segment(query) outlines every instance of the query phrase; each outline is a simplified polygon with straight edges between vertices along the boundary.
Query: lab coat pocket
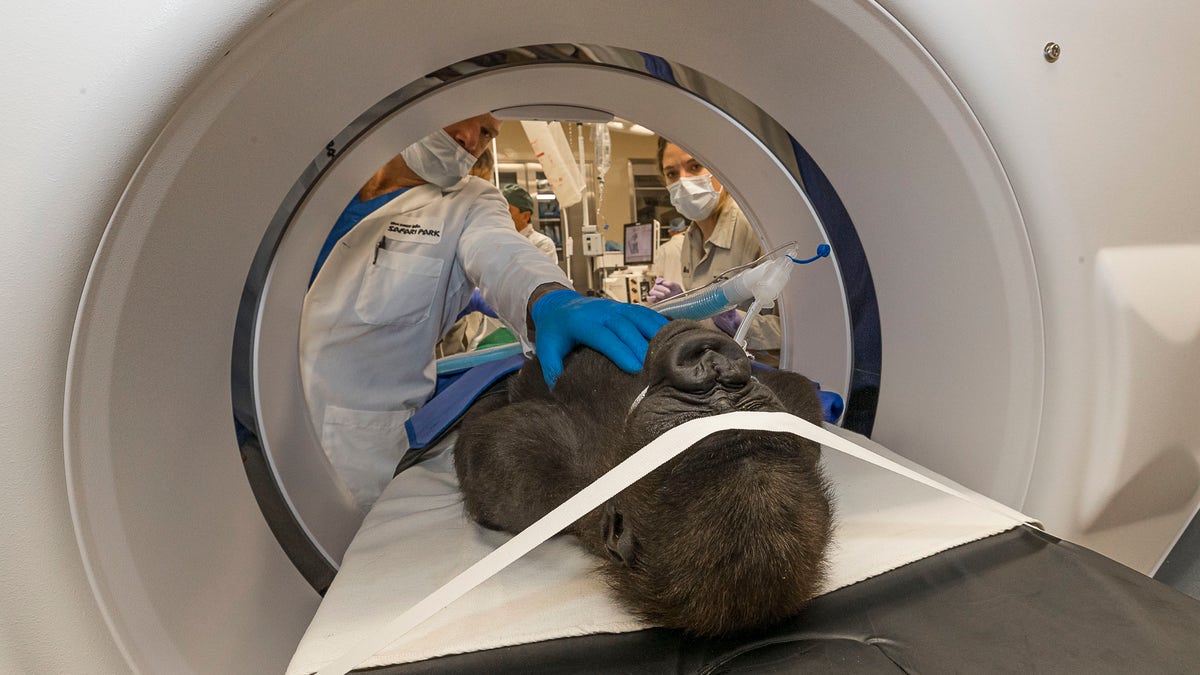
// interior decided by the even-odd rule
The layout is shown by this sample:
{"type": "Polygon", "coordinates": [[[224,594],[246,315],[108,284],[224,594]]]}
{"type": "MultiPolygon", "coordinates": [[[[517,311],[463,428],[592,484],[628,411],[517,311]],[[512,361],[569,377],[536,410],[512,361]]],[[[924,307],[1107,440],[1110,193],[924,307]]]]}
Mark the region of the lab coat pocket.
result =
{"type": "Polygon", "coordinates": [[[362,280],[355,308],[360,319],[369,324],[380,325],[413,326],[428,319],[443,266],[443,260],[387,249],[386,244],[376,250],[374,262],[367,267],[362,280]]]}
{"type": "Polygon", "coordinates": [[[408,446],[405,424],[412,411],[363,411],[328,405],[325,409],[322,433],[322,447],[338,476],[353,495],[360,509],[365,513],[379,496],[390,481],[397,465],[408,446]]]}

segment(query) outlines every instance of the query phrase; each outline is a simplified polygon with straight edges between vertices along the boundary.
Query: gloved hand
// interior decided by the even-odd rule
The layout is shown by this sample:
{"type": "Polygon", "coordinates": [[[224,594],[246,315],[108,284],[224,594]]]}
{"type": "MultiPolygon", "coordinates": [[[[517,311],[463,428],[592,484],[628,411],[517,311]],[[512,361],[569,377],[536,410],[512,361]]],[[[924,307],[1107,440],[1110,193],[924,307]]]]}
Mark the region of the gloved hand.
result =
{"type": "Polygon", "coordinates": [[[650,304],[654,304],[671,297],[681,294],[683,290],[680,284],[666,280],[660,277],[655,280],[655,284],[650,290],[647,296],[650,304]]]}
{"type": "Polygon", "coordinates": [[[492,318],[498,318],[494,309],[490,307],[482,297],[480,290],[477,287],[472,293],[466,307],[457,315],[456,320],[460,319],[470,313],[478,311],[492,318]]]}
{"type": "Polygon", "coordinates": [[[668,323],[668,319],[646,307],[618,302],[605,298],[588,298],[566,288],[547,293],[536,301],[531,309],[535,332],[535,346],[547,384],[552,387],[562,372],[564,357],[577,345],[584,345],[602,353],[624,371],[634,373],[642,368],[650,340],[658,330],[668,323]]]}
{"type": "Polygon", "coordinates": [[[731,337],[735,335],[743,320],[744,316],[735,307],[715,315],[711,317],[714,324],[717,328],[731,337]]]}

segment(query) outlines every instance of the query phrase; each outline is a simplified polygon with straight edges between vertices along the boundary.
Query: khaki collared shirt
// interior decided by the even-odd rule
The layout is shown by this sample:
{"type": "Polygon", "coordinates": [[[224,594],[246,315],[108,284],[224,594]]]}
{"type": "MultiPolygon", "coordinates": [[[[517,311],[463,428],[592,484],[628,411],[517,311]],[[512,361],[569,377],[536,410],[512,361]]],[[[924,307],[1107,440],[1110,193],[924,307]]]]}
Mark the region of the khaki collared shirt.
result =
{"type": "MultiPolygon", "coordinates": [[[[702,243],[703,236],[698,226],[693,222],[686,232],[681,256],[682,284],[686,291],[698,288],[710,282],[713,278],[729,269],[751,262],[762,255],[761,242],[740,208],[730,199],[720,212],[716,225],[708,241],[702,243]]],[[[779,316],[772,314],[760,314],[754,321],[747,335],[747,348],[758,350],[774,350],[781,348],[781,334],[779,316]]],[[[744,311],[749,307],[749,302],[738,308],[744,311]]]]}
{"type": "Polygon", "coordinates": [[[702,286],[724,271],[751,261],[760,256],[762,251],[760,241],[739,207],[731,199],[722,210],[709,240],[703,243],[700,228],[692,223],[686,233],[681,257],[682,275],[682,285],[688,290],[702,286]]]}

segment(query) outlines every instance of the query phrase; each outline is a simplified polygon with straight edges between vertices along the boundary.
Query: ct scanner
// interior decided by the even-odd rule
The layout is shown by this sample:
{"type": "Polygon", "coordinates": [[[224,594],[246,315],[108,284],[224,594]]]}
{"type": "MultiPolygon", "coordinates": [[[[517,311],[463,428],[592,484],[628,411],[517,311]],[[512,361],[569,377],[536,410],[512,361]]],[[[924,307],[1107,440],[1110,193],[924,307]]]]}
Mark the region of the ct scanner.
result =
{"type": "MultiPolygon", "coordinates": [[[[3,475],[5,628],[0,667],[13,672],[278,672],[284,668],[361,516],[333,486],[299,414],[293,379],[295,317],[321,227],[371,170],[423,133],[480,110],[544,104],[615,113],[689,145],[726,179],[768,243],[833,239],[787,148],[794,138],[837,192],[869,269],[880,329],[878,402],[862,400],[875,441],[1041,521],[1049,531],[1151,574],[1200,506],[1200,302],[1200,131],[1194,112],[1200,101],[1200,7],[1192,3],[969,3],[892,0],[774,2],[733,10],[722,2],[648,3],[631,10],[599,3],[523,2],[501,9],[458,0],[397,2],[182,2],[10,10],[4,29],[7,153],[1,176],[5,195],[3,475]],[[587,57],[496,64],[474,57],[537,45],[587,57]],[[263,454],[241,456],[230,410],[252,411],[263,454]],[[272,532],[263,512],[281,508],[295,526],[272,532]],[[672,65],[675,82],[653,71],[656,63],[672,65]]],[[[835,390],[850,391],[864,351],[855,341],[854,286],[865,279],[832,265],[784,299],[785,362],[835,390]]]]}

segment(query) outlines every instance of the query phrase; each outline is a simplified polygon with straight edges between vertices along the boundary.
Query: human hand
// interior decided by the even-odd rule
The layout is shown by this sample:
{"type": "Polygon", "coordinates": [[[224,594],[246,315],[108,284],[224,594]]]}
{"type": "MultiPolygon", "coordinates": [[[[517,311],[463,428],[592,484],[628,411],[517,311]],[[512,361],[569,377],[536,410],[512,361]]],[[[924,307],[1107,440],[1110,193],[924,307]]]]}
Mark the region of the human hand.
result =
{"type": "Polygon", "coordinates": [[[634,374],[642,369],[650,338],[670,320],[647,307],[617,302],[606,298],[587,298],[571,290],[561,289],[544,294],[530,309],[535,331],[535,347],[547,384],[552,388],[562,371],[564,358],[577,345],[587,346],[605,355],[624,371],[634,374]]]}
{"type": "Polygon", "coordinates": [[[490,307],[482,297],[480,289],[476,288],[472,293],[466,307],[457,315],[456,320],[460,319],[470,313],[478,311],[492,318],[498,318],[494,309],[490,307]]]}
{"type": "Polygon", "coordinates": [[[666,280],[660,277],[655,280],[655,284],[650,290],[647,296],[650,304],[654,304],[671,297],[681,294],[683,290],[680,284],[666,280]]]}
{"type": "Polygon", "coordinates": [[[745,316],[735,308],[733,308],[710,317],[717,328],[731,337],[735,335],[745,316]]]}

